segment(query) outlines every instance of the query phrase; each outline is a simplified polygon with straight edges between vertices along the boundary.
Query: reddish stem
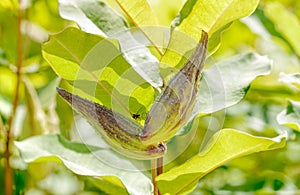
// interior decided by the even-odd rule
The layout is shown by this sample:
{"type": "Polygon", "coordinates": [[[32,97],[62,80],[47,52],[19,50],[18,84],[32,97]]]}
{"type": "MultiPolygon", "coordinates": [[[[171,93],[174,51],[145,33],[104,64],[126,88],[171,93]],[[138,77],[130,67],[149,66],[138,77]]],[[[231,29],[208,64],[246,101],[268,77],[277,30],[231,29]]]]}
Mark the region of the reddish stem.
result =
{"type": "Polygon", "coordinates": [[[19,6],[17,16],[17,55],[16,66],[17,68],[16,73],[17,79],[15,88],[15,92],[12,104],[13,104],[12,112],[11,115],[8,120],[8,127],[6,133],[6,146],[4,154],[5,158],[5,194],[8,195],[12,195],[13,193],[13,171],[10,164],[10,146],[13,139],[12,127],[13,125],[13,120],[15,116],[19,101],[19,91],[21,80],[21,69],[23,62],[23,53],[22,34],[21,29],[22,15],[22,11],[20,6],[21,4],[21,0],[19,0],[19,6]]]}
{"type": "Polygon", "coordinates": [[[154,189],[154,195],[160,195],[160,192],[159,191],[155,180],[157,176],[163,173],[163,157],[160,158],[151,160],[151,168],[152,178],[152,182],[154,189]]]}

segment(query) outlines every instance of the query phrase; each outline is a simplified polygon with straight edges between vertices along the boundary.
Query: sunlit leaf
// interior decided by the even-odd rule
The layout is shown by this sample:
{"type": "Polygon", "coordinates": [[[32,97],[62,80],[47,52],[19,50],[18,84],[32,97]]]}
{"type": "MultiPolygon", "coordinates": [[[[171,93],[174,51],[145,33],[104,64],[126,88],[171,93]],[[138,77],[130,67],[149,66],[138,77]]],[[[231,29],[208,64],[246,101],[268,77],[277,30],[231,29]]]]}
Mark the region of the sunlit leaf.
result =
{"type": "Polygon", "coordinates": [[[176,25],[178,30],[185,33],[198,40],[201,35],[201,30],[199,33],[199,29],[202,29],[210,34],[212,34],[225,25],[233,21],[246,16],[250,15],[256,8],[259,2],[258,0],[253,0],[249,1],[243,0],[244,1],[232,0],[224,0],[220,1],[214,0],[188,0],[182,10],[174,22],[176,21],[176,25]]]}
{"type": "Polygon", "coordinates": [[[46,109],[47,108],[48,108],[52,105],[55,100],[57,94],[56,87],[58,87],[59,84],[61,80],[60,78],[56,78],[48,83],[47,86],[46,86],[41,90],[39,94],[39,98],[41,102],[42,107],[46,109]]]}
{"type": "Polygon", "coordinates": [[[25,97],[27,113],[26,117],[28,118],[29,125],[28,125],[30,129],[29,134],[30,135],[34,135],[41,134],[46,132],[50,132],[47,126],[47,119],[46,114],[43,110],[39,99],[36,91],[28,78],[24,77],[23,80],[25,88],[25,97]]]}
{"type": "Polygon", "coordinates": [[[108,194],[109,194],[128,195],[129,193],[128,192],[122,183],[119,179],[113,176],[106,176],[102,177],[89,177],[88,180],[90,182],[94,185],[93,186],[108,194]]]}
{"type": "Polygon", "coordinates": [[[59,135],[49,134],[48,135],[36,136],[20,142],[15,142],[16,147],[18,148],[23,158],[27,163],[34,162],[61,162],[69,169],[78,175],[93,176],[109,176],[114,177],[113,181],[120,179],[127,189],[129,193],[138,195],[143,194],[150,194],[152,187],[150,179],[145,176],[142,172],[126,171],[112,167],[101,161],[101,156],[105,156],[105,158],[111,158],[120,163],[129,164],[126,160],[113,155],[106,149],[93,146],[89,147],[81,143],[71,142],[59,135]]]}
{"type": "MultiPolygon", "coordinates": [[[[210,36],[217,32],[214,38],[218,40],[219,34],[218,30],[235,20],[250,15],[256,8],[258,4],[259,0],[252,0],[248,1],[244,0],[224,0],[220,1],[214,0],[188,0],[183,8],[177,17],[173,22],[174,29],[172,35],[169,45],[169,47],[162,59],[162,63],[172,67],[177,66],[181,59],[181,56],[196,46],[197,43],[201,36],[201,30],[208,32],[210,36]]],[[[217,46],[217,43],[212,44],[217,46]]]]}
{"type": "Polygon", "coordinates": [[[283,72],[281,72],[279,76],[279,81],[282,82],[286,83],[287,84],[293,88],[298,89],[300,90],[300,73],[288,74],[287,74],[283,72]]]}
{"type": "Polygon", "coordinates": [[[10,102],[6,99],[0,96],[0,113],[3,117],[4,118],[8,118],[10,114],[12,109],[12,105],[11,102],[10,102]]]}
{"type": "Polygon", "coordinates": [[[57,74],[64,79],[69,81],[76,90],[72,92],[82,97],[98,102],[107,107],[126,115],[130,113],[139,114],[145,117],[148,108],[154,99],[154,92],[151,86],[140,76],[135,72],[122,56],[115,41],[111,39],[106,39],[100,36],[86,33],[75,28],[69,28],[61,33],[50,37],[50,41],[43,45],[43,56],[48,62],[57,74]]]}
{"type": "MultiPolygon", "coordinates": [[[[59,34],[53,35],[50,38],[49,42],[46,42],[43,46],[43,56],[48,62],[56,73],[63,78],[67,80],[83,79],[90,80],[96,80],[86,71],[80,71],[84,65],[80,66],[82,61],[84,60],[89,51],[93,49],[98,43],[104,40],[104,37],[97,36],[90,34],[85,33],[81,33],[79,29],[73,28],[69,28],[59,34]]],[[[92,66],[98,67],[94,63],[92,66]]]]}
{"type": "Polygon", "coordinates": [[[291,100],[289,100],[287,104],[286,109],[279,113],[277,117],[277,120],[280,125],[284,125],[289,127],[295,130],[300,131],[300,102],[291,100]]]}
{"type": "Polygon", "coordinates": [[[115,0],[124,12],[134,24],[146,37],[154,46],[162,56],[162,50],[157,47],[162,45],[163,37],[163,33],[158,27],[158,19],[156,15],[149,4],[147,0],[137,0],[133,1],[127,0],[115,0]]]}
{"type": "Polygon", "coordinates": [[[201,178],[214,169],[231,160],[236,158],[258,152],[276,149],[284,147],[286,140],[286,135],[281,135],[277,137],[273,138],[269,138],[253,136],[249,134],[235,130],[231,129],[224,129],[216,133],[213,137],[208,143],[205,149],[196,156],[191,159],[185,163],[169,171],[158,176],[156,180],[159,188],[162,194],[166,193],[173,194],[184,194],[191,191],[195,186],[201,178]]]}
{"type": "MultiPolygon", "coordinates": [[[[192,121],[195,116],[200,115],[204,115],[218,111],[227,108],[236,104],[242,100],[250,87],[251,82],[257,77],[262,75],[266,75],[270,73],[271,67],[271,61],[266,57],[253,53],[248,53],[246,54],[238,55],[220,62],[214,65],[208,69],[203,71],[202,77],[200,81],[200,85],[197,100],[190,121],[192,121]]],[[[190,130],[191,124],[187,122],[187,126],[181,129],[177,134],[178,135],[186,134],[190,130]]]]}
{"type": "Polygon", "coordinates": [[[15,85],[16,81],[16,75],[7,67],[0,67],[0,93],[3,97],[4,96],[12,97],[15,91],[14,90],[15,85]],[[6,82],[9,81],[11,82],[6,82]]]}
{"type": "Polygon", "coordinates": [[[300,44],[299,46],[300,39],[300,35],[299,37],[300,31],[300,23],[298,19],[295,14],[291,12],[278,2],[271,2],[266,5],[265,9],[265,13],[268,18],[273,22],[277,31],[281,33],[284,37],[290,44],[293,48],[297,54],[299,57],[300,55],[300,44]]]}
{"type": "Polygon", "coordinates": [[[115,0],[124,12],[137,27],[148,26],[156,26],[158,25],[158,21],[157,17],[150,6],[147,0],[138,0],[134,1],[126,0],[115,0]]]}
{"type": "MultiPolygon", "coordinates": [[[[81,29],[87,32],[104,36],[113,37],[118,39],[121,47],[122,53],[124,57],[137,72],[147,81],[153,86],[157,88],[162,85],[162,81],[159,74],[158,67],[158,61],[151,53],[148,48],[136,41],[130,32],[129,27],[125,19],[122,17],[111,8],[102,1],[98,0],[90,0],[82,1],[78,0],[74,1],[64,0],[59,0],[59,5],[60,13],[62,17],[77,22],[81,29]]],[[[140,9],[140,7],[134,7],[134,9],[140,9]]],[[[136,17],[141,15],[135,14],[136,17]]],[[[141,20],[139,17],[137,20],[141,20]]]]}
{"type": "Polygon", "coordinates": [[[237,55],[228,59],[222,61],[214,65],[210,68],[204,71],[201,80],[200,86],[198,94],[198,100],[195,106],[194,112],[203,114],[207,113],[211,113],[219,110],[233,105],[239,102],[245,95],[249,88],[251,83],[256,77],[269,74],[271,69],[271,65],[272,61],[265,56],[261,56],[255,53],[249,53],[245,54],[237,55]]]}

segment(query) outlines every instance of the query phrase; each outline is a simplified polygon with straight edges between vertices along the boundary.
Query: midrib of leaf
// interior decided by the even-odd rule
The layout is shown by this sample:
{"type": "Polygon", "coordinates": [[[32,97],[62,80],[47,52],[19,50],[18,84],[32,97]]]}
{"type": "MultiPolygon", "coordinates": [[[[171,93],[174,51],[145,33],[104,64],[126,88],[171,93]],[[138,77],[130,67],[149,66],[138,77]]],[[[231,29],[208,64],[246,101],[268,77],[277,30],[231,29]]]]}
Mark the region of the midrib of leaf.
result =
{"type": "MultiPolygon", "coordinates": [[[[134,24],[145,36],[150,42],[154,47],[160,55],[161,56],[163,56],[163,53],[151,38],[139,25],[138,23],[134,18],[125,8],[121,3],[119,0],[115,0],[116,2],[123,11],[130,19],[134,24]]],[[[137,15],[138,15],[142,12],[140,11],[137,15]]]]}
{"type": "MultiPolygon", "coordinates": [[[[118,97],[117,97],[104,85],[97,77],[94,73],[87,70],[82,70],[85,71],[92,76],[99,85],[114,99],[118,102],[118,103],[127,113],[131,115],[130,111],[127,108],[118,97]]],[[[57,41],[67,52],[71,54],[74,59],[76,60],[79,65],[81,65],[85,66],[85,64],[81,64],[80,60],[76,54],[75,54],[68,48],[58,39],[55,37],[53,37],[55,41],[57,41]]]]}

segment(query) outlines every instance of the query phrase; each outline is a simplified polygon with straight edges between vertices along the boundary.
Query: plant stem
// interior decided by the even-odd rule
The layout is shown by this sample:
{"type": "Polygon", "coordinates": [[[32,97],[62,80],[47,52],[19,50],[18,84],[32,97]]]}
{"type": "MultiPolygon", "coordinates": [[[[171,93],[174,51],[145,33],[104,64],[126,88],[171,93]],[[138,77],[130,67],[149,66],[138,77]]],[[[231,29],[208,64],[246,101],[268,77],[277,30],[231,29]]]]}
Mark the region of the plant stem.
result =
{"type": "Polygon", "coordinates": [[[162,173],[163,173],[163,157],[156,159],[152,159],[151,162],[151,168],[152,178],[152,182],[154,189],[154,195],[160,195],[160,193],[157,186],[156,181],[155,182],[156,177],[162,173]]]}
{"type": "Polygon", "coordinates": [[[157,176],[163,173],[163,157],[159,158],[157,160],[157,176]]]}
{"type": "Polygon", "coordinates": [[[155,179],[157,175],[157,165],[156,167],[157,163],[156,164],[157,160],[158,159],[152,159],[151,162],[151,168],[152,178],[152,182],[154,189],[154,195],[158,195],[158,189],[156,184],[155,179]]]}
{"type": "Polygon", "coordinates": [[[20,6],[21,4],[21,0],[19,0],[19,4],[17,16],[17,53],[16,68],[17,66],[16,72],[17,82],[16,80],[15,92],[14,97],[12,103],[13,106],[11,114],[8,120],[8,127],[6,133],[6,146],[4,155],[5,157],[5,194],[8,195],[12,195],[13,193],[13,172],[10,163],[10,146],[13,139],[12,127],[13,125],[13,120],[15,116],[19,101],[19,91],[21,79],[21,69],[23,62],[23,53],[22,34],[21,30],[22,14],[22,10],[20,6]]]}

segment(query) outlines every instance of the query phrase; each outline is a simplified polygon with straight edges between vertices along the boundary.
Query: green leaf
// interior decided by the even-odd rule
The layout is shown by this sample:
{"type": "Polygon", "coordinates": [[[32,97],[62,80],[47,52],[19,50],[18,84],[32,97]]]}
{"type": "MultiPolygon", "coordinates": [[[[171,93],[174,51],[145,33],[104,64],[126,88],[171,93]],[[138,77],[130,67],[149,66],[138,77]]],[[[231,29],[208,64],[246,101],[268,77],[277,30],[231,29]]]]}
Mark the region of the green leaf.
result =
{"type": "Polygon", "coordinates": [[[4,118],[9,118],[10,114],[12,110],[12,105],[10,101],[9,101],[5,98],[1,96],[0,97],[0,113],[3,117],[4,118]]]}
{"type": "Polygon", "coordinates": [[[88,0],[84,1],[77,0],[73,1],[63,0],[59,0],[59,11],[61,16],[66,19],[75,21],[79,25],[83,31],[104,36],[111,36],[121,31],[126,31],[129,26],[126,20],[117,13],[104,2],[99,0],[88,0]]]}
{"type": "Polygon", "coordinates": [[[176,29],[189,35],[197,40],[201,37],[201,31],[199,32],[200,29],[202,29],[210,34],[212,34],[227,24],[233,21],[238,19],[249,15],[254,12],[260,0],[253,0],[249,1],[243,0],[224,0],[220,1],[214,0],[188,0],[180,13],[175,20],[176,22],[176,29]]]}
{"type": "Polygon", "coordinates": [[[96,187],[107,194],[116,195],[127,195],[129,194],[122,182],[117,178],[113,176],[105,176],[101,177],[89,177],[88,180],[91,183],[96,187]]]}
{"type": "Polygon", "coordinates": [[[8,62],[7,56],[5,52],[1,47],[0,50],[0,66],[5,65],[9,65],[9,60],[8,62]]]}
{"type": "Polygon", "coordinates": [[[300,90],[300,73],[287,74],[283,72],[281,72],[279,76],[279,81],[282,82],[283,82],[287,84],[293,88],[296,89],[300,90]]]}
{"type": "MultiPolygon", "coordinates": [[[[59,6],[60,14],[63,18],[73,20],[78,23],[81,29],[87,32],[104,36],[113,37],[118,39],[120,43],[121,50],[124,57],[130,64],[134,69],[137,72],[148,82],[154,87],[157,88],[162,85],[162,80],[160,77],[158,67],[158,60],[154,57],[146,46],[136,41],[130,32],[129,27],[125,19],[108,6],[102,1],[98,0],[90,0],[82,1],[78,0],[74,1],[64,0],[59,0],[59,6]]],[[[137,20],[141,20],[138,17],[137,20]]],[[[137,14],[136,16],[141,16],[137,14]]]]}
{"type": "Polygon", "coordinates": [[[198,94],[198,98],[193,111],[195,117],[198,114],[208,114],[228,107],[238,103],[246,94],[249,88],[251,83],[256,77],[269,74],[271,69],[271,61],[267,57],[261,56],[255,53],[248,53],[235,56],[220,62],[214,65],[210,68],[204,71],[203,72],[200,85],[198,94]]]}
{"type": "Polygon", "coordinates": [[[236,158],[254,153],[264,151],[271,150],[284,147],[286,140],[286,135],[281,135],[274,138],[269,138],[253,136],[249,134],[231,129],[223,129],[216,133],[208,143],[204,150],[187,162],[169,171],[158,176],[156,180],[160,191],[163,195],[164,193],[175,194],[184,194],[191,191],[202,177],[221,165],[235,158],[236,158]]]}
{"type": "Polygon", "coordinates": [[[259,0],[252,0],[248,1],[244,0],[224,0],[220,1],[216,0],[188,0],[180,12],[177,17],[173,22],[174,29],[172,32],[172,36],[168,48],[161,61],[167,66],[175,67],[179,68],[178,65],[181,59],[182,55],[186,53],[193,48],[195,48],[197,43],[201,36],[201,30],[207,31],[209,35],[214,37],[210,47],[210,50],[214,50],[217,45],[217,41],[219,41],[220,34],[225,26],[238,19],[249,15],[255,10],[258,4],[259,0]]]}
{"type": "Polygon", "coordinates": [[[137,0],[133,1],[127,0],[116,0],[116,1],[120,7],[124,12],[132,21],[137,27],[148,26],[156,26],[158,25],[158,21],[157,17],[149,4],[147,0],[137,0]]]}
{"type": "Polygon", "coordinates": [[[288,103],[286,109],[281,112],[277,115],[277,120],[280,125],[284,125],[298,131],[300,131],[300,102],[291,100],[288,100],[288,103]]]}
{"type": "Polygon", "coordinates": [[[159,53],[162,56],[163,52],[158,46],[164,45],[163,44],[163,32],[160,28],[158,23],[158,19],[156,15],[149,4],[147,0],[137,0],[133,1],[129,0],[115,0],[123,11],[129,18],[134,24],[145,36],[151,43],[156,49],[159,53]]]}
{"type": "Polygon", "coordinates": [[[41,102],[43,109],[47,109],[53,105],[53,102],[55,102],[56,96],[57,94],[56,89],[61,81],[61,79],[60,78],[56,78],[51,81],[41,90],[39,94],[39,98],[41,102]]]}
{"type": "Polygon", "coordinates": [[[76,89],[70,90],[74,93],[82,97],[99,103],[105,106],[130,117],[129,113],[139,114],[145,117],[147,111],[150,105],[154,100],[154,92],[151,86],[138,74],[134,70],[126,61],[121,54],[114,40],[110,39],[104,39],[103,37],[86,33],[74,28],[69,28],[61,33],[50,37],[50,41],[43,45],[43,56],[58,75],[69,82],[76,89]]]}
{"type": "MultiPolygon", "coordinates": [[[[25,135],[27,136],[45,133],[46,132],[51,132],[50,128],[49,130],[50,125],[47,124],[47,118],[46,114],[43,110],[39,99],[37,93],[34,88],[32,84],[28,78],[24,77],[23,81],[25,88],[25,100],[27,111],[26,117],[28,118],[30,131],[22,131],[25,132],[29,132],[29,135],[25,135]]],[[[25,125],[24,128],[26,127],[25,125]]]]}
{"type": "Polygon", "coordinates": [[[1,112],[0,115],[0,131],[3,132],[4,132],[4,125],[2,119],[1,112]]]}
{"type": "Polygon", "coordinates": [[[109,176],[111,179],[106,181],[108,182],[113,178],[115,185],[118,177],[126,187],[129,193],[138,195],[141,194],[151,194],[152,188],[151,181],[142,172],[121,170],[110,166],[100,160],[102,157],[114,159],[118,163],[128,164],[128,161],[121,158],[116,155],[114,155],[107,149],[100,148],[95,146],[88,146],[81,143],[71,142],[59,135],[49,134],[47,135],[37,136],[18,142],[14,143],[19,150],[23,159],[28,163],[35,162],[61,162],[69,169],[78,175],[93,176],[109,176]]]}
{"type": "Polygon", "coordinates": [[[7,97],[13,97],[13,95],[15,92],[15,85],[17,78],[16,80],[16,75],[8,68],[10,67],[1,67],[0,65],[0,92],[2,97],[6,96],[7,97]],[[1,83],[5,83],[5,85],[3,84],[1,83]],[[6,82],[9,81],[11,82],[6,82]]]}
{"type": "Polygon", "coordinates": [[[288,41],[295,51],[298,56],[300,57],[300,45],[299,47],[300,38],[299,33],[300,35],[300,23],[296,15],[285,8],[284,6],[277,2],[271,2],[266,5],[265,9],[265,13],[268,18],[274,23],[276,30],[282,34],[284,38],[288,41]]]}
{"type": "Polygon", "coordinates": [[[88,66],[97,66],[96,61],[91,65],[81,64],[84,60],[89,52],[100,42],[105,38],[98,36],[81,32],[80,30],[72,27],[67,29],[61,33],[54,35],[50,36],[50,40],[44,44],[42,48],[43,56],[48,62],[56,73],[58,75],[67,80],[71,80],[82,79],[94,81],[95,79],[90,75],[88,71],[84,70],[83,67],[88,66]]]}

